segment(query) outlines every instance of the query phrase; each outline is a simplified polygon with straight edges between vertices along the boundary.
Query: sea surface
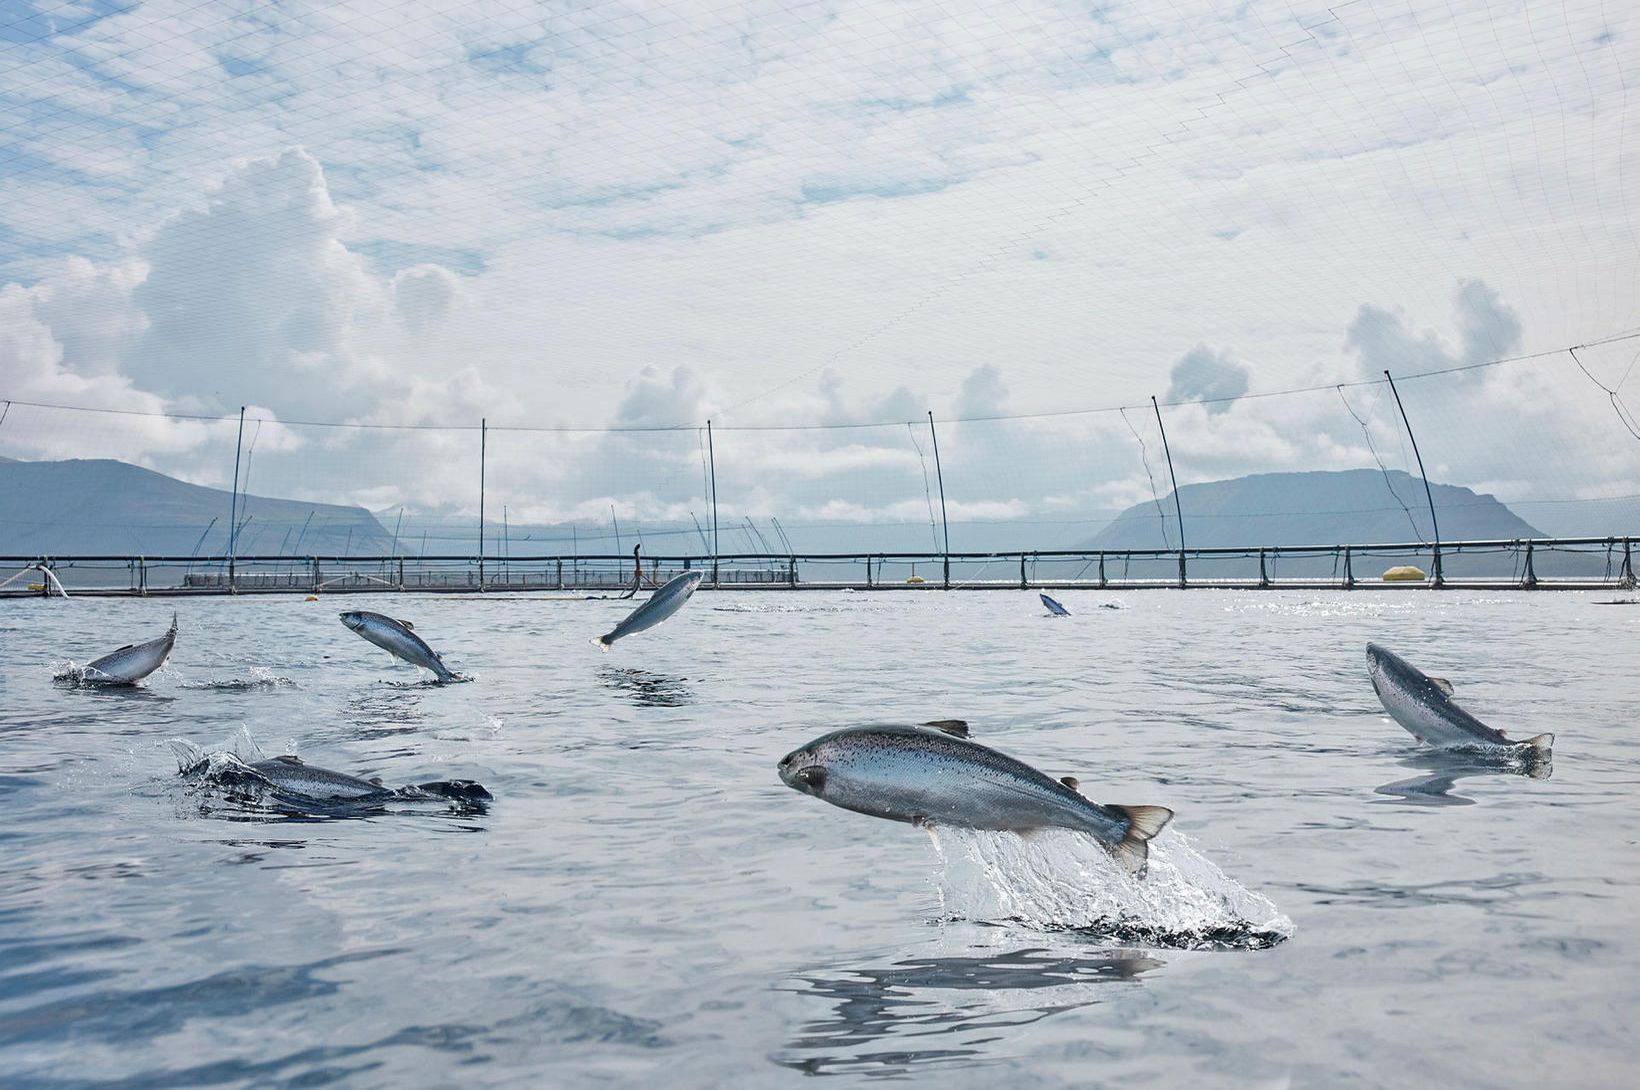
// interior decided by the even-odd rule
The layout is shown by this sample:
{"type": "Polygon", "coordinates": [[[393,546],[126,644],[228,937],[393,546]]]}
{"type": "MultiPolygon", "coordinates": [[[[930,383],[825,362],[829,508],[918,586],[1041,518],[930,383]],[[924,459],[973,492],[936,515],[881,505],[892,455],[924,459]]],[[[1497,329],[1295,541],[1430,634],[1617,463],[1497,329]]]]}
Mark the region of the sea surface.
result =
{"type": "Polygon", "coordinates": [[[604,653],[589,644],[632,605],[541,596],[17,600],[0,603],[0,1083],[7,1087],[779,1086],[819,1077],[847,1086],[894,1079],[945,1086],[1634,1087],[1640,1070],[1640,607],[1602,604],[1628,593],[1083,591],[1059,595],[1073,616],[1050,619],[1033,592],[700,592],[675,618],[604,653]],[[930,832],[846,812],[783,787],[774,764],[802,742],[844,725],[965,718],[974,736],[1110,802],[1168,805],[1178,813],[1139,883],[1078,837],[930,832]],[[282,754],[397,785],[455,778],[479,780],[495,797],[482,809],[416,802],[343,817],[276,812],[178,772],[181,741],[205,751],[282,754]],[[1552,775],[1435,758],[1383,714],[1365,672],[1368,639],[1453,682],[1466,708],[1513,735],[1556,734],[1552,775]],[[338,623],[344,607],[403,616],[472,683],[437,687],[338,623]],[[170,664],[135,691],[75,687],[53,675],[164,630],[176,609],[181,632],[170,664]]]}

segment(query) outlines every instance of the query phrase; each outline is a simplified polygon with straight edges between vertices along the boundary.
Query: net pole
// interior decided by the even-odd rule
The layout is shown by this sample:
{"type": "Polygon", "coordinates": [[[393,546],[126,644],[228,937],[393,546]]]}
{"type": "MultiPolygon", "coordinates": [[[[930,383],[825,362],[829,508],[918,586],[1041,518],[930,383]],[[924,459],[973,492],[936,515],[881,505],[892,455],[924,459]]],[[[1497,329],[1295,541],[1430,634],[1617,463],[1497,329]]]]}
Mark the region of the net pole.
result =
{"type": "Polygon", "coordinates": [[[238,431],[236,441],[236,452],[233,489],[230,510],[228,576],[228,593],[234,592],[236,560],[237,532],[238,527],[237,514],[241,454],[245,409],[243,405],[239,412],[238,431]]]}
{"type": "Polygon", "coordinates": [[[1179,559],[1179,584],[1181,588],[1187,586],[1187,575],[1184,527],[1178,487],[1164,426],[1156,397],[1152,395],[1152,401],[1163,443],[1174,497],[1180,542],[1179,559]]]}
{"type": "Polygon", "coordinates": [[[1435,587],[1443,585],[1441,542],[1431,488],[1421,458],[1417,442],[1390,372],[1386,369],[1384,373],[1396,402],[1414,452],[1423,482],[1431,517],[1433,537],[1432,550],[1433,561],[1432,582],[1435,587]]]}
{"type": "Polygon", "coordinates": [[[943,559],[943,589],[950,589],[950,564],[949,535],[945,495],[943,487],[943,476],[933,414],[930,409],[928,413],[933,449],[936,462],[936,473],[941,499],[941,516],[944,548],[943,559]]]}
{"type": "Polygon", "coordinates": [[[719,583],[719,535],[715,472],[715,455],[711,419],[707,420],[708,452],[712,507],[712,549],[713,553],[712,568],[712,580],[715,588],[719,583]]]}
{"type": "Polygon", "coordinates": [[[481,593],[484,589],[485,577],[484,547],[485,527],[485,499],[486,489],[485,480],[487,461],[487,418],[481,418],[480,510],[478,544],[478,588],[481,593]]]}

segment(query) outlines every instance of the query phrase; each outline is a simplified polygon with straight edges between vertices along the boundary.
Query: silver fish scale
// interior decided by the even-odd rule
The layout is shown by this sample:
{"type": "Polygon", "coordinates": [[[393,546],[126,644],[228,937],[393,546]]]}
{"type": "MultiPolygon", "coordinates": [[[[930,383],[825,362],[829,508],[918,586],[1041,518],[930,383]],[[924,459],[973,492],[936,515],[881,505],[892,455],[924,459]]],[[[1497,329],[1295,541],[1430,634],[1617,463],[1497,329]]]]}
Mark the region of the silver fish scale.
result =
{"type": "Polygon", "coordinates": [[[803,747],[820,757],[827,772],[826,799],[844,807],[906,820],[918,817],[978,828],[1016,829],[1055,825],[1087,832],[1110,845],[1120,841],[1129,827],[1128,817],[1093,802],[1029,765],[978,744],[913,727],[884,727],[838,732],[803,747]]]}
{"type": "Polygon", "coordinates": [[[342,799],[353,800],[392,795],[391,791],[378,784],[332,770],[310,766],[299,762],[275,758],[254,763],[250,767],[277,789],[298,794],[315,799],[342,799]]]}
{"type": "Polygon", "coordinates": [[[1408,731],[1428,743],[1437,745],[1474,744],[1510,749],[1520,745],[1479,720],[1459,705],[1431,679],[1400,656],[1375,645],[1369,645],[1369,677],[1386,710],[1408,731]]]}

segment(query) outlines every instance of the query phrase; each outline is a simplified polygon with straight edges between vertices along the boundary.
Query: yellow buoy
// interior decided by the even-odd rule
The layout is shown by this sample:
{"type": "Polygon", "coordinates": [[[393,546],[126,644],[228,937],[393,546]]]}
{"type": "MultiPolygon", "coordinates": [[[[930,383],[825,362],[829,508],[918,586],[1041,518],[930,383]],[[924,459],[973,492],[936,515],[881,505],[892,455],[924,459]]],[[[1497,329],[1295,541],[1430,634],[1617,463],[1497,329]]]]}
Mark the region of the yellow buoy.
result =
{"type": "Polygon", "coordinates": [[[1420,568],[1414,565],[1402,565],[1393,567],[1385,571],[1382,576],[1383,581],[1424,581],[1427,577],[1426,573],[1420,568]]]}
{"type": "Polygon", "coordinates": [[[310,602],[319,600],[319,596],[309,594],[305,600],[310,602]]]}
{"type": "Polygon", "coordinates": [[[906,583],[911,584],[922,584],[926,582],[923,577],[916,575],[912,575],[906,579],[906,583]]]}

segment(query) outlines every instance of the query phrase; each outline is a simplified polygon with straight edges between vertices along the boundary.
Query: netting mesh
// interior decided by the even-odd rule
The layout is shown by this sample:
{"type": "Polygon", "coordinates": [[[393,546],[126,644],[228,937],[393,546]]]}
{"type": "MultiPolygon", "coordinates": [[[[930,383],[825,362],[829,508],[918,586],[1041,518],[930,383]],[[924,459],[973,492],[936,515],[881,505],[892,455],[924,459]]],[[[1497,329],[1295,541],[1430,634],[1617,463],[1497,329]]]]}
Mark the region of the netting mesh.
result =
{"type": "MultiPolygon", "coordinates": [[[[730,2],[699,11],[619,4],[296,3],[250,9],[186,3],[26,5],[0,22],[0,455],[31,461],[115,458],[216,492],[168,489],[130,475],[9,467],[0,505],[0,554],[172,556],[163,578],[319,585],[620,583],[635,547],[674,566],[712,558],[721,580],[883,583],[1179,577],[1179,550],[1200,577],[1348,579],[1359,547],[1392,543],[1360,563],[1435,565],[1434,541],[1617,538],[1636,530],[1640,424],[1629,404],[1640,356],[1640,218],[1633,213],[1635,13],[1603,2],[1511,6],[1432,0],[1396,5],[899,5],[730,2]]],[[[1450,575],[1529,581],[1525,549],[1450,549],[1450,575]]],[[[1618,546],[1599,542],[1541,548],[1533,564],[1567,579],[1607,572],[1618,546]]],[[[97,563],[142,582],[148,568],[121,560],[97,563]]]]}
{"type": "Polygon", "coordinates": [[[15,557],[99,554],[173,559],[140,577],[128,559],[80,563],[80,582],[93,570],[205,587],[225,585],[229,562],[241,586],[616,586],[629,582],[635,545],[651,560],[647,579],[717,560],[719,580],[966,583],[1174,581],[1183,547],[1195,580],[1370,579],[1397,563],[1431,567],[1438,528],[1445,577],[1527,580],[1526,539],[1537,539],[1530,574],[1547,579],[1614,580],[1623,570],[1621,538],[1640,532],[1640,445],[1611,382],[1634,361],[1633,338],[1569,353],[1443,373],[1193,401],[939,422],[926,412],[897,421],[599,429],[474,423],[404,427],[282,422],[259,410],[212,419],[130,415],[11,404],[0,427],[0,451],[29,460],[71,454],[129,463],[104,481],[106,505],[52,490],[63,463],[39,462],[35,498],[7,524],[7,552],[15,557]],[[138,520],[114,493],[147,498],[138,520]],[[175,485],[131,467],[148,467],[199,488],[175,485]],[[1396,394],[1421,444],[1415,452],[1396,394]],[[1551,545],[1546,539],[1615,539],[1551,545]],[[1426,494],[1418,454],[1433,484],[1426,494]]]}

